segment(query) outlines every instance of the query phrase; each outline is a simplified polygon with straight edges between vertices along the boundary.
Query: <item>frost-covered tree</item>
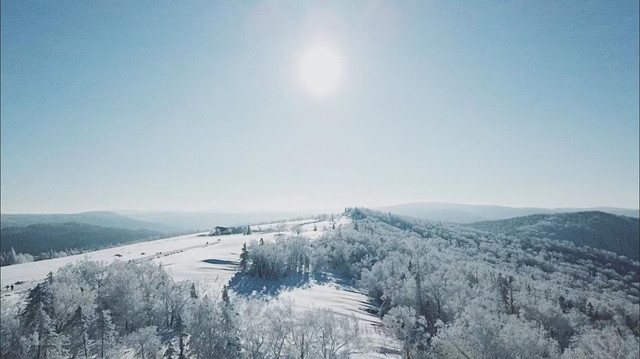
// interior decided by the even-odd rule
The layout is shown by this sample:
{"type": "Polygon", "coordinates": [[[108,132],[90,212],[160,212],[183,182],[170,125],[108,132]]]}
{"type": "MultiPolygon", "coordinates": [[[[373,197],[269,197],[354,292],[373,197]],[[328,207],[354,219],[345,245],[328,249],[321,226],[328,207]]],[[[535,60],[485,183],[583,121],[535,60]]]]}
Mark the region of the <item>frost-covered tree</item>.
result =
{"type": "Polygon", "coordinates": [[[17,255],[14,248],[12,246],[11,249],[8,254],[7,259],[7,264],[9,264],[9,265],[17,263],[17,255]]]}
{"type": "Polygon", "coordinates": [[[279,239],[276,242],[260,245],[253,241],[248,247],[248,273],[261,278],[275,279],[296,273],[309,272],[312,254],[308,239],[300,237],[295,238],[279,239]]]}
{"type": "Polygon", "coordinates": [[[186,328],[181,315],[178,315],[176,319],[175,326],[175,332],[178,337],[178,359],[185,359],[186,357],[185,343],[187,335],[185,331],[186,328]]]}
{"type": "Polygon", "coordinates": [[[110,314],[109,310],[99,310],[93,323],[94,329],[94,337],[98,346],[99,358],[108,358],[112,348],[113,348],[117,337],[117,333],[110,314]]]}
{"type": "Polygon", "coordinates": [[[240,270],[243,271],[247,269],[249,254],[248,252],[246,243],[244,243],[241,250],[239,266],[240,270]]]}
{"type": "Polygon", "coordinates": [[[82,307],[78,306],[72,317],[65,326],[67,335],[69,339],[69,351],[73,358],[89,358],[90,348],[92,341],[89,337],[89,325],[87,315],[83,312],[82,307]]]}
{"type": "Polygon", "coordinates": [[[259,300],[245,300],[241,305],[240,311],[242,315],[240,318],[240,331],[242,334],[242,346],[247,357],[254,359],[267,358],[267,334],[269,329],[265,311],[267,306],[259,300]]]}
{"type": "Polygon", "coordinates": [[[188,287],[186,283],[175,283],[172,281],[165,281],[162,285],[158,287],[161,293],[163,308],[162,312],[164,313],[166,327],[173,328],[177,317],[180,316],[189,301],[188,287]]]}
{"type": "Polygon", "coordinates": [[[289,327],[290,337],[289,356],[302,359],[309,358],[315,336],[314,328],[310,317],[305,315],[295,314],[297,315],[292,315],[285,319],[285,325],[289,327]]]}
{"type": "Polygon", "coordinates": [[[353,316],[349,317],[338,315],[328,309],[319,309],[309,313],[315,336],[316,349],[318,357],[325,359],[346,358],[362,348],[364,344],[360,335],[360,330],[357,319],[353,316]]]}
{"type": "Polygon", "coordinates": [[[78,309],[81,308],[82,316],[91,318],[95,312],[96,304],[96,292],[89,289],[89,285],[83,282],[81,277],[74,273],[72,269],[68,267],[60,270],[56,275],[56,280],[47,286],[51,296],[51,317],[55,330],[61,333],[65,333],[77,323],[72,320],[78,309]]]}
{"type": "Polygon", "coordinates": [[[277,359],[284,357],[287,349],[286,346],[290,337],[293,325],[289,325],[289,318],[293,318],[294,314],[292,304],[290,301],[279,301],[271,305],[265,311],[265,317],[266,325],[264,329],[265,333],[265,342],[264,344],[266,357],[277,359]]]}
{"type": "Polygon", "coordinates": [[[559,353],[557,344],[552,340],[541,326],[533,322],[524,321],[516,317],[491,310],[492,304],[485,303],[475,303],[468,307],[455,322],[444,327],[435,342],[437,352],[443,357],[463,358],[557,358],[559,353]]]}
{"type": "Polygon", "coordinates": [[[562,356],[563,359],[594,358],[610,358],[614,359],[633,358],[637,358],[640,345],[638,338],[629,332],[617,329],[611,326],[608,326],[602,329],[590,329],[578,337],[571,346],[562,356]]]}
{"type": "Polygon", "coordinates": [[[46,284],[37,284],[34,288],[30,290],[27,299],[27,303],[21,314],[22,332],[27,335],[32,335],[35,348],[35,357],[39,358],[46,355],[47,351],[52,350],[56,350],[59,337],[56,334],[53,323],[50,316],[51,310],[51,295],[46,284]],[[49,341],[51,340],[55,346],[51,347],[49,341]]]}
{"type": "Polygon", "coordinates": [[[401,341],[403,346],[402,349],[403,357],[408,359],[413,357],[412,353],[416,350],[416,346],[427,339],[428,335],[426,329],[427,324],[425,318],[419,315],[413,308],[401,306],[392,309],[387,313],[383,319],[383,327],[385,332],[401,341]]]}
{"type": "Polygon", "coordinates": [[[22,338],[20,328],[20,324],[19,311],[17,307],[3,303],[0,306],[0,358],[22,358],[26,356],[25,350],[23,346],[22,338]]]}
{"type": "Polygon", "coordinates": [[[223,287],[221,307],[220,311],[221,317],[220,323],[222,331],[222,337],[219,344],[217,346],[217,350],[229,357],[238,356],[241,350],[240,341],[240,335],[238,321],[238,315],[230,299],[228,291],[228,285],[223,287]]]}
{"type": "Polygon", "coordinates": [[[186,331],[191,335],[189,343],[190,351],[195,357],[212,359],[219,358],[227,358],[238,357],[240,348],[239,344],[239,333],[237,323],[237,315],[230,304],[227,304],[223,301],[215,301],[206,296],[196,301],[187,313],[186,324],[186,331]]]}
{"type": "Polygon", "coordinates": [[[161,343],[156,333],[156,326],[147,326],[149,327],[144,327],[137,330],[128,335],[125,339],[125,343],[133,349],[137,358],[144,359],[155,359],[161,348],[161,343]]]}
{"type": "Polygon", "coordinates": [[[46,336],[37,338],[39,341],[38,346],[40,349],[39,354],[42,355],[42,358],[57,359],[68,358],[70,354],[68,349],[69,343],[68,337],[62,334],[52,331],[46,336]]]}
{"type": "Polygon", "coordinates": [[[194,283],[191,283],[190,292],[190,297],[193,299],[197,299],[199,296],[197,290],[197,289],[194,283]]]}

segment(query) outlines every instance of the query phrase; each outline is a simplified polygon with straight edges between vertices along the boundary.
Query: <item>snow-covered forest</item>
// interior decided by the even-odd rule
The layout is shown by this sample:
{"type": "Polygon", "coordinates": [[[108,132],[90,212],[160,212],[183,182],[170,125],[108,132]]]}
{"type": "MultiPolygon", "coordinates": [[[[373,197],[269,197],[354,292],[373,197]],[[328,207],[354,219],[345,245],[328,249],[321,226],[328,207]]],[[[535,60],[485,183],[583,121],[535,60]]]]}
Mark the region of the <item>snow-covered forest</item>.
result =
{"type": "MultiPolygon", "coordinates": [[[[324,273],[348,282],[368,295],[376,316],[381,317],[382,331],[394,344],[387,353],[390,357],[421,358],[638,358],[639,314],[639,262],[609,252],[560,241],[495,234],[461,226],[437,224],[364,209],[348,209],[344,214],[352,219],[310,241],[301,230],[291,231],[291,235],[268,241],[249,241],[239,254],[236,276],[277,283],[293,276],[324,273]]],[[[372,352],[371,345],[364,338],[358,319],[323,308],[296,309],[289,300],[234,292],[233,279],[219,291],[197,282],[175,281],[162,266],[151,262],[109,264],[84,261],[66,266],[29,290],[27,297],[16,306],[2,305],[1,358],[338,358],[372,352]]]]}
{"type": "Polygon", "coordinates": [[[280,301],[272,303],[232,298],[226,286],[218,297],[202,293],[195,284],[186,282],[175,283],[162,267],[149,263],[118,263],[107,265],[96,262],[87,261],[65,267],[31,290],[24,306],[16,307],[2,306],[2,358],[9,358],[231,358],[240,357],[263,358],[284,358],[303,357],[334,358],[347,355],[362,348],[357,321],[353,318],[337,315],[325,309],[303,313],[295,312],[288,301],[280,301]]]}

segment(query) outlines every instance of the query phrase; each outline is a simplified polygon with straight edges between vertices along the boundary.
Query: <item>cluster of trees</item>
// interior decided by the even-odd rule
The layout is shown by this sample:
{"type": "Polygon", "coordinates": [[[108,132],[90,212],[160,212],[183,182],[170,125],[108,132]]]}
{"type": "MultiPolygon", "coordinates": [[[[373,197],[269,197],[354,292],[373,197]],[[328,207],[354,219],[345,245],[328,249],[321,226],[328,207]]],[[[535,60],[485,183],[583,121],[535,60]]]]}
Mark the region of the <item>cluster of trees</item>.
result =
{"type": "Polygon", "coordinates": [[[362,351],[366,346],[361,333],[361,329],[356,318],[337,314],[328,309],[320,309],[304,312],[294,310],[291,302],[277,300],[266,302],[250,298],[244,301],[239,311],[246,317],[253,319],[244,321],[240,326],[243,334],[244,354],[250,358],[347,358],[351,354],[362,351]]]}
{"type": "Polygon", "coordinates": [[[312,251],[310,243],[308,239],[301,237],[293,237],[291,238],[279,238],[273,243],[265,243],[262,241],[252,241],[248,247],[244,245],[240,260],[241,269],[246,269],[248,273],[260,278],[273,279],[282,278],[295,273],[300,273],[309,272],[311,265],[312,251]]]}
{"type": "Polygon", "coordinates": [[[50,273],[47,280],[31,289],[24,305],[18,308],[2,305],[2,325],[0,355],[4,358],[42,358],[97,357],[104,358],[119,357],[126,348],[134,348],[141,358],[155,357],[159,339],[151,337],[149,333],[156,335],[156,327],[171,330],[180,326],[182,308],[188,304],[190,290],[185,283],[174,283],[162,268],[151,264],[115,263],[109,266],[96,262],[84,261],[74,265],[69,265],[59,270],[56,274],[50,273]],[[140,343],[139,347],[132,346],[135,341],[140,343]]]}
{"type": "Polygon", "coordinates": [[[0,252],[0,266],[12,265],[13,264],[18,264],[48,259],[57,258],[80,254],[87,252],[87,250],[77,249],[71,249],[64,251],[56,251],[50,250],[34,256],[30,254],[26,253],[17,253],[13,247],[7,252],[0,252]]]}
{"type": "Polygon", "coordinates": [[[13,247],[7,252],[0,252],[0,266],[4,266],[8,265],[25,263],[34,261],[34,257],[32,255],[28,254],[21,253],[17,253],[13,247]]]}
{"type": "Polygon", "coordinates": [[[220,294],[200,294],[207,290],[188,282],[174,282],[161,266],[148,263],[115,263],[107,265],[98,262],[84,261],[63,268],[30,290],[25,301],[18,306],[2,305],[0,335],[0,358],[118,358],[132,355],[137,358],[261,358],[335,358],[347,356],[362,347],[356,319],[343,317],[326,310],[297,313],[289,303],[268,303],[255,299],[245,300],[233,297],[225,286],[220,294]]]}
{"type": "MultiPolygon", "coordinates": [[[[640,331],[640,284],[638,273],[640,263],[604,250],[576,246],[571,242],[490,233],[462,226],[436,224],[363,209],[347,209],[353,223],[330,232],[304,249],[305,257],[310,259],[305,271],[328,271],[351,280],[370,295],[377,307],[386,333],[402,342],[402,353],[405,358],[449,357],[456,358],[557,358],[602,357],[621,358],[637,355],[640,331]]],[[[246,265],[248,272],[261,277],[276,278],[299,270],[292,246],[301,239],[292,238],[267,245],[252,244],[248,249],[246,265]]]]}

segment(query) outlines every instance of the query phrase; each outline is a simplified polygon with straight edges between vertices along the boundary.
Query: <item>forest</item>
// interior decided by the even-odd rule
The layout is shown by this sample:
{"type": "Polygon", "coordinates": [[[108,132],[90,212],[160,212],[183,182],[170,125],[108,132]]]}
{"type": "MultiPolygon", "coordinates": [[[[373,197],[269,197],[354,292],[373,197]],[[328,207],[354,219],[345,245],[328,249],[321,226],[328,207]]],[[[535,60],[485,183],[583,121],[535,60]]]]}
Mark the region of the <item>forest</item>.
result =
{"type": "Polygon", "coordinates": [[[635,260],[640,260],[640,248],[638,241],[640,237],[640,220],[636,217],[630,217],[597,211],[584,211],[573,213],[539,214],[502,220],[479,222],[468,224],[474,228],[512,235],[517,237],[546,238],[571,242],[579,246],[588,246],[602,249],[623,255],[635,260]]]}
{"type": "Polygon", "coordinates": [[[1,228],[0,265],[7,265],[52,258],[59,256],[76,253],[145,240],[152,240],[170,236],[170,234],[144,229],[132,229],[105,227],[90,224],[71,222],[66,223],[41,223],[20,227],[5,227],[1,228]]]}
{"type": "MultiPolygon", "coordinates": [[[[346,210],[352,224],[340,226],[313,241],[296,234],[270,242],[257,241],[246,244],[239,257],[238,274],[277,282],[300,273],[332,273],[367,293],[381,320],[383,332],[397,343],[397,354],[404,358],[637,358],[639,339],[639,263],[615,253],[558,240],[489,232],[462,226],[428,222],[354,207],[346,210]]],[[[356,319],[319,308],[302,313],[286,301],[234,294],[233,287],[216,292],[193,282],[174,282],[163,267],[149,263],[122,263],[106,264],[86,261],[65,267],[29,291],[27,298],[17,307],[2,306],[1,358],[118,358],[128,354],[140,358],[340,358],[363,352],[366,348],[356,319]]]]}

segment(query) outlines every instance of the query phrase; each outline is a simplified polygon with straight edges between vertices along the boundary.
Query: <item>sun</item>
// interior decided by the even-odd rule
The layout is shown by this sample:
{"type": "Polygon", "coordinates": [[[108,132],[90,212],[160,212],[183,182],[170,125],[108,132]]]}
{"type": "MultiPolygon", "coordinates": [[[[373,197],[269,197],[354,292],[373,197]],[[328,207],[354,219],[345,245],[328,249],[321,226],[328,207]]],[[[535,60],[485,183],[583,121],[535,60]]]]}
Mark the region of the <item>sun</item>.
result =
{"type": "Polygon", "coordinates": [[[303,85],[311,94],[319,96],[325,96],[335,91],[339,85],[342,73],[342,65],[337,52],[330,47],[323,45],[316,45],[307,49],[300,58],[298,66],[298,76],[303,85]]]}

